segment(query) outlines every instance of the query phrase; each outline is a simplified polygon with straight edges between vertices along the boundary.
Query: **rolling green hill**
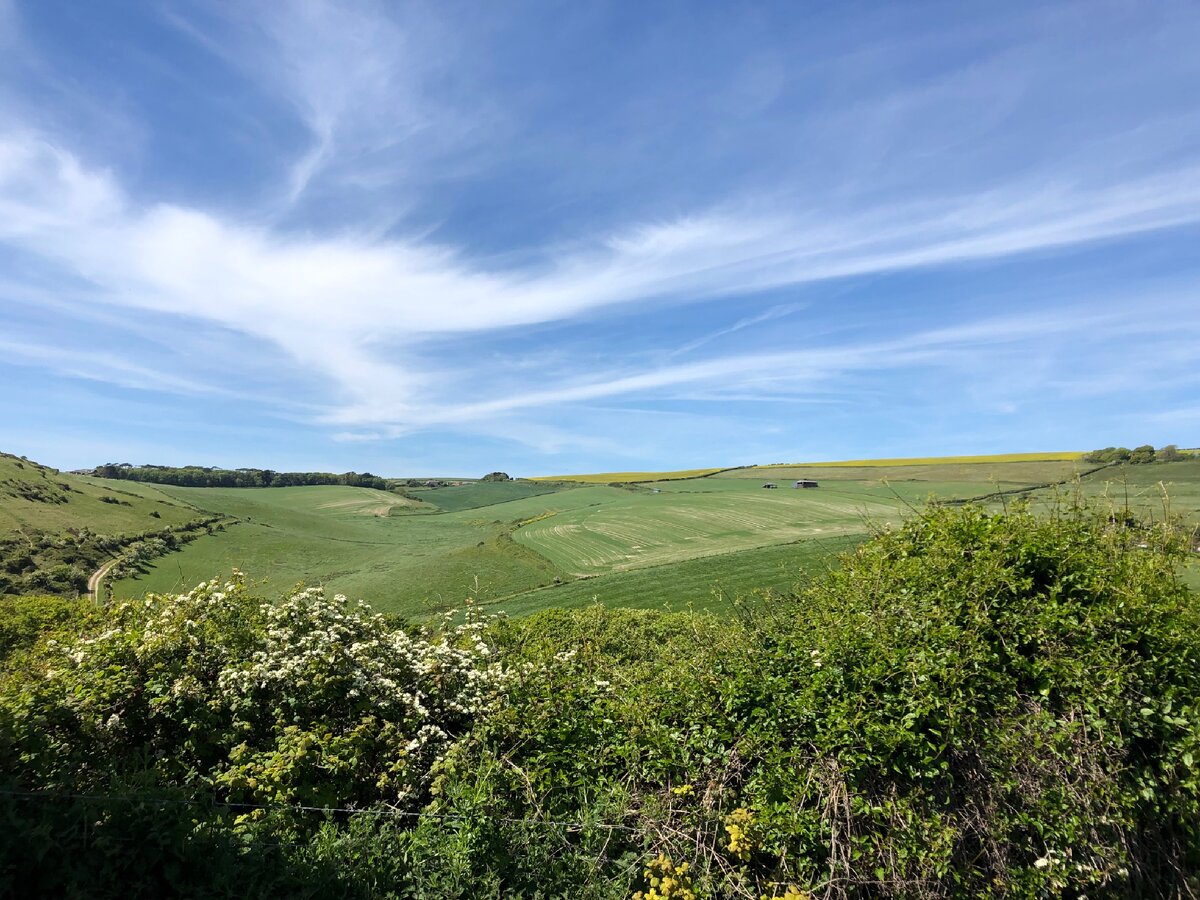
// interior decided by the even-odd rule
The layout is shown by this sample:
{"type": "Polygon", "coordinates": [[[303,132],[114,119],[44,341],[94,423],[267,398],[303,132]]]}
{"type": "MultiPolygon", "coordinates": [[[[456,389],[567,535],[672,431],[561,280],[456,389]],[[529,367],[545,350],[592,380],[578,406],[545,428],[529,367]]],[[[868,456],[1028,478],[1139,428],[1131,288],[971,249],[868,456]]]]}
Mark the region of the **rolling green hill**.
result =
{"type": "MultiPolygon", "coordinates": [[[[517,615],[547,606],[601,603],[623,606],[713,607],[758,588],[786,589],[796,579],[785,571],[862,538],[870,527],[897,522],[929,498],[966,498],[1066,479],[1085,469],[1073,460],[1003,461],[987,463],[944,463],[920,466],[805,468],[801,474],[821,479],[819,490],[792,490],[789,469],[735,469],[703,477],[622,488],[607,485],[517,482],[479,483],[412,491],[423,502],[406,506],[403,498],[359,488],[328,486],[263,490],[157,488],[173,500],[237,517],[241,524],[154,562],[146,576],[117,583],[119,593],[177,589],[237,566],[278,593],[301,580],[368,601],[380,609],[420,617],[460,605],[469,596],[517,615]],[[763,490],[767,473],[780,489],[763,490]]],[[[1190,463],[1130,467],[1139,481],[1173,477],[1200,482],[1190,463]]],[[[1104,491],[1097,472],[1087,479],[1087,491],[1104,491]]],[[[1200,505],[1191,494],[1180,501],[1200,505]]]]}
{"type": "Polygon", "coordinates": [[[65,473],[10,454],[0,454],[0,594],[36,591],[71,596],[89,591],[89,577],[100,567],[121,557],[130,562],[193,539],[217,517],[164,494],[151,485],[138,485],[136,490],[126,490],[123,483],[105,483],[65,473]]]}
{"type": "MultiPolygon", "coordinates": [[[[549,584],[561,574],[551,563],[512,541],[510,535],[519,520],[547,511],[539,496],[502,500],[482,510],[468,509],[437,513],[406,505],[402,496],[367,489],[341,486],[315,486],[277,489],[160,488],[182,502],[200,504],[241,520],[237,528],[193,544],[157,562],[146,576],[117,583],[115,590],[126,593],[174,589],[237,567],[255,579],[267,579],[266,591],[280,593],[299,581],[327,586],[330,590],[365,600],[381,609],[419,617],[460,605],[471,590],[483,600],[549,584]]],[[[548,493],[545,500],[558,502],[576,492],[548,493]]],[[[449,496],[467,502],[465,491],[449,496]]],[[[424,493],[435,495],[456,490],[449,488],[424,493]]],[[[479,488],[505,488],[501,483],[479,488]]]]}
{"type": "MultiPolygon", "coordinates": [[[[1074,459],[941,460],[930,464],[763,467],[720,470],[705,476],[630,485],[522,481],[470,483],[395,492],[339,485],[273,488],[188,488],[69,475],[9,456],[0,456],[0,540],[19,541],[22,535],[62,535],[85,528],[125,539],[210,516],[235,524],[142,563],[143,572],[119,579],[110,586],[118,596],[182,589],[237,567],[277,596],[301,580],[369,602],[379,609],[420,618],[460,606],[468,597],[518,616],[548,606],[605,605],[717,609],[760,588],[786,590],[799,579],[802,566],[812,566],[862,538],[873,527],[897,523],[929,499],[973,498],[997,492],[1024,493],[1046,504],[1075,491],[1162,514],[1165,487],[1172,511],[1196,517],[1200,508],[1200,460],[1097,468],[1074,459]],[[818,479],[818,490],[792,490],[792,479],[818,479]],[[1082,476],[1077,487],[1037,487],[1082,476]]],[[[90,570],[120,549],[107,545],[75,565],[90,570]]]]}
{"type": "Polygon", "coordinates": [[[154,486],[107,482],[70,474],[7,454],[0,453],[0,535],[24,531],[56,531],[85,528],[105,534],[131,534],[170,524],[181,524],[196,517],[198,509],[168,496],[154,486]]]}

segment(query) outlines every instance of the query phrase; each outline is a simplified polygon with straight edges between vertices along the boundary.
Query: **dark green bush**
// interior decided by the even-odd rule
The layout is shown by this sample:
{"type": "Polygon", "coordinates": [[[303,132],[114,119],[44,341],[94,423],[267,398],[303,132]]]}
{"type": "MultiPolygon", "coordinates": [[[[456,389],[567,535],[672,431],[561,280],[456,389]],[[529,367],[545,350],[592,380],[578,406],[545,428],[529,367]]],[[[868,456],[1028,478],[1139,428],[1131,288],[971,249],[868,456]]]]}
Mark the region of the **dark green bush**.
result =
{"type": "Polygon", "coordinates": [[[777,598],[768,616],[716,632],[682,616],[650,620],[593,610],[573,634],[565,613],[534,620],[514,646],[544,657],[543,635],[553,633],[560,657],[525,681],[504,714],[478,729],[468,773],[503,760],[522,772],[504,802],[528,815],[575,819],[600,806],[637,828],[637,837],[608,842],[619,854],[637,845],[691,863],[693,887],[716,894],[781,890],[787,885],[834,895],[945,896],[1046,896],[1068,891],[1097,896],[1167,895],[1186,890],[1185,874],[1200,865],[1199,784],[1200,621],[1196,601],[1175,577],[1182,547],[1172,528],[1117,525],[1107,516],[1074,509],[1046,519],[1019,509],[1001,516],[967,508],[929,510],[849,555],[841,568],[798,598],[777,598]],[[745,839],[731,839],[730,822],[738,822],[745,839]],[[623,618],[628,640],[613,639],[623,618]]]}

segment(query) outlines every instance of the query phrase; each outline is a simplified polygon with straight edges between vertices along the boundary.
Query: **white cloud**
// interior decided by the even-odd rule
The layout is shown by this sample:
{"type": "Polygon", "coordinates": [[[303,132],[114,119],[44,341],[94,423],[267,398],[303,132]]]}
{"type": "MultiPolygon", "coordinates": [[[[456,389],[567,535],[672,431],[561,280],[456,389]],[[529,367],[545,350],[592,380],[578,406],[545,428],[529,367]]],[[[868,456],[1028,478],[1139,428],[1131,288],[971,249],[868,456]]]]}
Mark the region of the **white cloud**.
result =
{"type": "Polygon", "coordinates": [[[313,192],[330,202],[356,190],[376,193],[374,209],[356,206],[356,226],[384,230],[406,207],[415,169],[440,166],[497,125],[498,110],[479,97],[473,97],[469,116],[456,92],[468,69],[460,64],[455,33],[419,5],[298,0],[287,3],[247,4],[162,11],[165,19],[246,77],[249,85],[272,94],[297,117],[309,134],[305,143],[290,152],[277,207],[270,210],[270,218],[285,221],[313,192]],[[379,203],[379,190],[388,192],[388,202],[379,203]]]}
{"type": "MultiPolygon", "coordinates": [[[[324,418],[358,426],[465,421],[512,409],[587,400],[776,369],[816,374],[847,364],[845,350],[716,359],[548,389],[530,389],[482,400],[450,396],[422,361],[421,346],[428,339],[563,321],[627,302],[677,302],[834,278],[999,256],[1108,238],[1200,220],[1200,172],[1184,170],[1091,190],[1063,187],[1034,194],[1019,186],[983,195],[948,197],[916,207],[857,211],[854,215],[714,214],[635,228],[522,271],[487,271],[453,248],[418,240],[280,235],[196,209],[167,205],[135,206],[107,172],[90,169],[74,154],[42,137],[17,132],[0,138],[0,239],[89,281],[104,302],[213,322],[280,347],[300,366],[323,372],[339,390],[344,404],[324,418]],[[388,356],[374,349],[386,341],[388,356]]],[[[920,337],[916,344],[890,348],[911,354],[932,343],[1005,339],[993,324],[920,337]]]]}

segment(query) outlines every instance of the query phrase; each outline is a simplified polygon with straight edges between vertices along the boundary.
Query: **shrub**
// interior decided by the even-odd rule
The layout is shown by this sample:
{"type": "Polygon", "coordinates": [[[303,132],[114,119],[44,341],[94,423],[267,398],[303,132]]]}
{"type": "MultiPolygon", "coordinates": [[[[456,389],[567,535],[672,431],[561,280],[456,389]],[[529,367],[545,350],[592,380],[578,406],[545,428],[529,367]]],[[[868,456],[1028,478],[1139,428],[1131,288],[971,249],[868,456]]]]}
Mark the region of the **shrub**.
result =
{"type": "Polygon", "coordinates": [[[493,779],[493,802],[527,817],[584,821],[597,809],[633,831],[580,839],[580,853],[600,853],[614,871],[630,852],[690,865],[687,887],[702,896],[813,891],[829,896],[1043,896],[1086,892],[1090,897],[1179,894],[1200,862],[1200,620],[1196,600],[1175,577],[1182,547],[1173,527],[1128,525],[1101,513],[1070,509],[1041,519],[1021,508],[1000,516],[969,508],[928,510],[844,558],[842,567],[796,598],[774,598],[772,612],[714,632],[688,618],[588,612],[575,617],[556,613],[517,627],[506,645],[542,659],[511,692],[508,708],[484,723],[456,756],[464,774],[495,769],[502,760],[520,770],[519,780],[493,779]],[[625,619],[627,639],[604,623],[625,619]],[[548,633],[559,643],[557,654],[541,642],[548,633]]]}
{"type": "MultiPolygon", "coordinates": [[[[2,771],[9,790],[78,798],[84,807],[96,796],[133,797],[133,808],[105,806],[89,811],[90,844],[71,848],[110,876],[133,865],[141,850],[129,847],[130,860],[99,860],[94,854],[140,835],[148,815],[175,836],[178,854],[198,853],[217,829],[232,848],[241,840],[304,840],[329,817],[297,806],[414,811],[424,805],[435,765],[495,698],[506,677],[481,634],[483,623],[470,621],[442,632],[411,635],[339,597],[329,599],[318,589],[299,590],[274,606],[251,596],[239,578],[226,583],[209,582],[182,596],[153,595],[109,608],[84,635],[47,642],[4,682],[0,695],[2,771]]],[[[7,808],[23,824],[9,831],[0,855],[8,869],[34,866],[40,880],[52,874],[36,865],[36,859],[65,837],[36,826],[59,821],[54,810],[25,803],[7,808]]],[[[83,819],[79,803],[66,808],[83,819]]]]}
{"type": "Polygon", "coordinates": [[[704,615],[591,609],[415,633],[315,591],[297,591],[277,606],[256,600],[238,580],[114,607],[77,636],[34,645],[0,688],[0,761],[14,794],[0,803],[0,865],[48,893],[449,897],[865,897],[1115,897],[1195,895],[1200,853],[1200,607],[1175,574],[1184,549],[1175,528],[1082,509],[994,514],[972,506],[928,509],[842,558],[842,566],[796,596],[776,596],[724,622],[704,615]],[[20,794],[54,790],[61,805],[20,794]]]}
{"type": "Polygon", "coordinates": [[[0,598],[0,666],[5,665],[14,654],[32,649],[40,640],[49,639],[60,630],[82,625],[86,618],[86,608],[80,606],[78,602],[55,596],[30,595],[17,597],[0,598]]]}
{"type": "MultiPolygon", "coordinates": [[[[1078,510],[1040,519],[1023,509],[997,516],[972,507],[961,511],[931,510],[860,548],[802,600],[803,627],[782,632],[767,668],[796,674],[778,716],[795,723],[789,751],[815,773],[806,794],[797,795],[785,770],[764,769],[754,790],[762,799],[789,794],[799,806],[820,810],[820,844],[807,849],[812,880],[824,865],[847,884],[907,884],[905,893],[1035,895],[1064,889],[1140,894],[1180,888],[1180,873],[1199,864],[1197,742],[1200,719],[1200,618],[1195,600],[1175,577],[1182,547],[1173,528],[1116,525],[1107,516],[1078,510]]],[[[788,816],[764,815],[764,831],[783,847],[797,824],[788,816]]]]}

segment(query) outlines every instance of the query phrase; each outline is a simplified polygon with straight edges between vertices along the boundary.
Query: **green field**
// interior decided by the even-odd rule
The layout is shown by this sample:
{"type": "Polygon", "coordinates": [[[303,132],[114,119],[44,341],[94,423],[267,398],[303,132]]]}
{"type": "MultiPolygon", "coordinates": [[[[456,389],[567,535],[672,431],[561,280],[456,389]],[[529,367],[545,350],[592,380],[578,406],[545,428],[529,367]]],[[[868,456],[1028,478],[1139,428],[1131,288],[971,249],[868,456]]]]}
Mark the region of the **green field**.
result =
{"type": "Polygon", "coordinates": [[[1200,524],[1200,458],[1175,462],[1149,465],[1125,465],[1106,468],[1084,477],[1081,482],[1082,492],[1088,497],[1101,499],[1119,509],[1128,506],[1140,514],[1160,518],[1169,513],[1182,516],[1196,524],[1200,524]]]}
{"type": "Polygon", "coordinates": [[[147,572],[108,586],[117,596],[183,589],[237,567],[276,596],[302,581],[369,602],[379,609],[419,618],[463,605],[467,597],[517,616],[550,606],[602,605],[714,609],[761,589],[786,591],[801,579],[802,567],[821,564],[877,526],[897,522],[930,499],[964,499],[1005,492],[986,501],[998,505],[1024,493],[1043,506],[1077,493],[1158,517],[1170,510],[1196,519],[1200,510],[1200,460],[1102,468],[1043,455],[1037,459],[942,460],[934,464],[747,467],[648,483],[476,482],[439,488],[410,488],[401,493],[346,486],[275,488],[186,488],[67,475],[14,457],[0,456],[0,536],[86,527],[107,534],[141,533],[217,514],[230,525],[152,561],[147,572]],[[817,491],[790,487],[799,477],[819,480],[817,491]]]}
{"type": "Polygon", "coordinates": [[[868,483],[917,481],[939,484],[953,483],[978,485],[983,493],[994,483],[1006,487],[1068,480],[1079,474],[1094,470],[1097,466],[1077,460],[1044,460],[1016,461],[1004,459],[990,459],[976,462],[947,461],[931,464],[810,465],[746,467],[723,472],[715,478],[749,479],[782,483],[797,479],[815,479],[821,481],[842,481],[868,483]]]}
{"type": "Polygon", "coordinates": [[[421,617],[460,605],[470,593],[484,600],[547,585],[562,574],[552,563],[511,540],[511,533],[520,521],[572,503],[588,502],[587,489],[560,492],[542,490],[543,496],[515,496],[499,484],[430,490],[429,496],[471,504],[483,501],[481,491],[492,493],[500,500],[486,507],[440,512],[405,503],[401,496],[364,488],[333,486],[251,489],[161,487],[162,491],[184,503],[193,503],[238,519],[236,527],[196,542],[156,562],[147,575],[114,584],[115,594],[174,590],[237,567],[254,579],[264,580],[266,591],[281,593],[300,581],[370,602],[382,610],[421,617]]]}
{"type": "MultiPolygon", "coordinates": [[[[172,498],[239,518],[241,524],[157,561],[148,575],[117,584],[118,592],[174,589],[236,566],[280,592],[301,580],[368,601],[380,609],[419,617],[457,606],[469,596],[516,615],[547,606],[574,606],[595,601],[616,606],[708,607],[757,588],[785,589],[792,583],[783,563],[796,556],[826,555],[862,536],[871,526],[898,521],[930,498],[966,498],[1068,479],[1081,470],[1076,462],[1039,460],[887,467],[838,467],[797,472],[822,481],[819,490],[792,490],[789,470],[734,469],[703,477],[622,488],[604,484],[482,483],[410,492],[423,501],[415,506],[394,504],[378,491],[334,486],[259,490],[160,488],[172,498]],[[767,471],[780,489],[762,489],[767,471]]],[[[1142,491],[1166,476],[1200,485],[1192,463],[1130,468],[1142,491]]],[[[1102,493],[1104,483],[1095,472],[1085,483],[1087,492],[1102,493]]],[[[1188,493],[1179,502],[1200,508],[1200,498],[1188,493]]]]}
{"type": "Polygon", "coordinates": [[[623,491],[609,487],[602,503],[568,509],[519,529],[515,539],[542,554],[573,576],[590,576],[811,538],[863,533],[870,522],[899,521],[907,501],[919,501],[926,491],[907,490],[908,497],[898,496],[884,488],[856,485],[817,491],[763,490],[761,485],[746,480],[707,478],[662,484],[657,493],[623,491]]]}
{"type": "MultiPolygon", "coordinates": [[[[802,469],[809,474],[814,468],[823,469],[851,468],[856,469],[916,469],[926,470],[932,467],[971,465],[995,466],[1003,463],[1080,462],[1085,454],[1077,451],[1022,453],[964,456],[871,459],[825,462],[787,463],[733,467],[653,472],[614,472],[535,477],[530,481],[560,481],[583,483],[643,483],[696,478],[734,472],[735,477],[756,477],[778,473],[782,470],[802,469]]],[[[941,476],[931,473],[931,480],[939,480],[941,476]]]]}
{"type": "Polygon", "coordinates": [[[410,495],[438,509],[449,512],[480,508],[555,492],[560,489],[561,485],[537,483],[532,481],[485,482],[476,482],[439,488],[416,488],[406,490],[410,495]]]}
{"type": "MultiPolygon", "coordinates": [[[[803,463],[794,465],[829,467],[881,467],[904,466],[931,466],[961,464],[989,464],[1011,462],[1072,461],[1082,460],[1086,454],[1078,451],[1024,453],[931,457],[869,459],[803,463]]],[[[774,468],[793,464],[773,464],[760,468],[774,468]]]]}
{"type": "Polygon", "coordinates": [[[500,611],[513,616],[529,614],[545,608],[574,608],[598,603],[608,607],[656,609],[691,609],[714,612],[727,612],[736,601],[754,599],[765,592],[790,593],[837,560],[837,554],[853,548],[864,536],[856,534],[766,547],[691,559],[669,564],[629,570],[594,578],[580,579],[495,601],[489,611],[500,611]]]}

